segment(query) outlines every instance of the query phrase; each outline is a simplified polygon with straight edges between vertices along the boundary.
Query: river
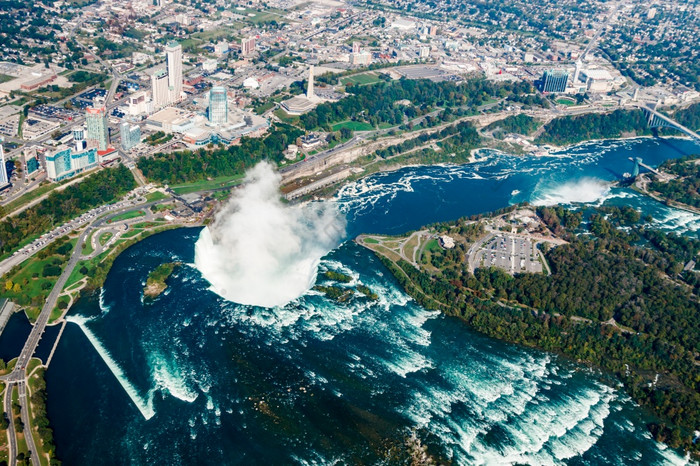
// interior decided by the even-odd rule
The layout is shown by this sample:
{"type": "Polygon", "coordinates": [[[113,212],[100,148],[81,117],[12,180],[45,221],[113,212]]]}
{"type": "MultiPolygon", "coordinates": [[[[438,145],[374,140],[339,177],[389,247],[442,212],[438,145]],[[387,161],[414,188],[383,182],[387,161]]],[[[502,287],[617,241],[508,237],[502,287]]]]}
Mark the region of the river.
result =
{"type": "MultiPolygon", "coordinates": [[[[55,431],[58,456],[67,464],[324,464],[335,463],[390,464],[399,459],[407,438],[414,434],[435,456],[462,464],[528,463],[533,464],[683,464],[682,458],[651,439],[644,426],[650,419],[613,383],[604,383],[600,373],[549,354],[497,341],[471,331],[462,322],[419,307],[400,288],[390,274],[372,254],[348,240],[321,261],[320,269],[345,272],[380,295],[376,302],[357,297],[341,305],[312,290],[283,308],[266,309],[233,304],[212,293],[193,264],[199,229],[180,229],[157,234],[128,249],[116,260],[101,293],[81,298],[71,311],[68,324],[47,373],[49,416],[55,431]],[[148,272],[170,260],[186,264],[176,269],[165,293],[152,302],[143,302],[142,291],[148,272]]],[[[650,165],[700,151],[700,146],[684,139],[639,139],[581,144],[546,157],[518,157],[484,151],[477,162],[463,166],[408,167],[345,185],[335,198],[348,219],[347,239],[361,233],[399,233],[430,223],[494,210],[520,201],[631,205],[653,216],[653,223],[664,230],[697,235],[700,216],[668,208],[626,188],[610,188],[607,184],[633,168],[629,156],[640,156],[650,165]]]]}

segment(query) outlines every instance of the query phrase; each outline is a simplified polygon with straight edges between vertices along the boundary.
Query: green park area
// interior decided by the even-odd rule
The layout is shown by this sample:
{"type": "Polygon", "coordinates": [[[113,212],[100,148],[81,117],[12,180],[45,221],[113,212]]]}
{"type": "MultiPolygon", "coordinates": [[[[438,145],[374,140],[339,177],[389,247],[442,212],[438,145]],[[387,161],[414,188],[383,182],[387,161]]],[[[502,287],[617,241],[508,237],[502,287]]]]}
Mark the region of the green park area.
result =
{"type": "Polygon", "coordinates": [[[196,181],[196,182],[171,186],[172,191],[179,195],[189,194],[195,192],[219,189],[228,188],[238,185],[244,179],[244,174],[236,174],[238,175],[216,177],[206,180],[196,181]]]}
{"type": "Polygon", "coordinates": [[[109,223],[114,223],[135,218],[141,217],[146,215],[145,211],[141,210],[136,210],[134,211],[129,211],[114,217],[106,222],[109,223]]]}
{"type": "Polygon", "coordinates": [[[247,21],[256,24],[265,23],[273,21],[280,23],[287,22],[285,16],[289,13],[283,10],[273,9],[269,9],[262,11],[247,8],[243,10],[237,10],[234,12],[245,17],[245,21],[247,21]]]}
{"type": "Polygon", "coordinates": [[[168,196],[164,193],[160,191],[154,191],[154,192],[147,194],[146,197],[147,202],[152,202],[162,200],[167,198],[168,196]]]}
{"type": "Polygon", "coordinates": [[[58,239],[26,261],[10,270],[2,279],[3,295],[23,307],[30,321],[36,320],[42,306],[68,261],[77,241],[77,235],[72,238],[65,236],[58,239]]]}
{"type": "Polygon", "coordinates": [[[31,435],[33,435],[37,456],[39,457],[41,465],[49,465],[52,458],[55,458],[55,448],[53,436],[53,431],[49,426],[49,420],[47,415],[46,404],[47,395],[46,394],[45,370],[42,366],[36,370],[33,369],[40,365],[41,361],[37,359],[32,359],[28,365],[27,372],[31,374],[28,380],[28,414],[31,421],[31,435]]]}
{"type": "MultiPolygon", "coordinates": [[[[131,226],[128,231],[115,241],[113,245],[109,249],[94,257],[79,261],[71,273],[64,287],[64,291],[74,292],[78,283],[82,280],[87,279],[86,285],[90,289],[94,289],[102,285],[111,267],[112,263],[120,253],[130,246],[150,235],[173,228],[177,228],[177,226],[170,225],[160,218],[156,220],[138,223],[131,226]]],[[[106,233],[102,233],[98,240],[107,242],[111,236],[107,238],[106,233]]]]}
{"type": "Polygon", "coordinates": [[[353,131],[369,131],[375,129],[372,125],[366,122],[360,121],[356,121],[349,120],[341,122],[332,125],[332,130],[337,131],[343,128],[349,129],[353,131]]]}
{"type": "Polygon", "coordinates": [[[577,104],[576,100],[568,97],[560,97],[555,100],[556,103],[567,106],[572,106],[577,104]]]}
{"type": "Polygon", "coordinates": [[[341,79],[341,83],[346,86],[349,84],[356,85],[365,85],[379,83],[380,79],[376,74],[372,73],[365,73],[361,74],[345,77],[341,79]]]}

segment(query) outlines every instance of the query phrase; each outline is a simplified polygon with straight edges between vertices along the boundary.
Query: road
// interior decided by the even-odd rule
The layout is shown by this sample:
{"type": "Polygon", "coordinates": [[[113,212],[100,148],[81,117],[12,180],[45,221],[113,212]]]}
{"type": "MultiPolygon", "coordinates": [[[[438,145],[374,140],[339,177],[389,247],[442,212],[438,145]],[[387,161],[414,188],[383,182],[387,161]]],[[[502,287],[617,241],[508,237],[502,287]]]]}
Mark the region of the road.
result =
{"type": "Polygon", "coordinates": [[[24,428],[24,436],[31,459],[33,465],[41,465],[31,429],[31,425],[29,417],[28,400],[26,386],[26,381],[23,380],[18,383],[19,397],[19,401],[21,408],[21,417],[24,428]]]}
{"type": "MultiPolygon", "coordinates": [[[[31,432],[31,425],[28,414],[26,395],[26,368],[38,345],[59,296],[62,292],[69,277],[82,256],[82,247],[87,237],[103,223],[116,216],[132,210],[147,209],[154,204],[168,200],[166,199],[123,208],[116,211],[110,215],[97,218],[83,231],[79,237],[70,259],[50,293],[36,321],[11,373],[0,377],[7,385],[9,394],[14,383],[18,385],[20,395],[19,399],[22,407],[22,421],[24,425],[24,431],[27,433],[31,432]]],[[[15,428],[8,429],[9,443],[14,452],[14,456],[10,456],[10,464],[16,464],[13,458],[17,455],[15,428]]],[[[25,435],[28,447],[32,454],[32,464],[40,465],[33,439],[31,435],[25,435]]],[[[8,403],[6,394],[5,399],[5,409],[11,409],[11,397],[8,403]]]]}
{"type": "Polygon", "coordinates": [[[15,464],[15,459],[17,455],[17,448],[16,435],[14,427],[12,408],[12,393],[14,385],[12,384],[7,384],[4,399],[4,412],[9,421],[8,430],[8,435],[9,439],[8,446],[8,454],[9,464],[15,464]]]}

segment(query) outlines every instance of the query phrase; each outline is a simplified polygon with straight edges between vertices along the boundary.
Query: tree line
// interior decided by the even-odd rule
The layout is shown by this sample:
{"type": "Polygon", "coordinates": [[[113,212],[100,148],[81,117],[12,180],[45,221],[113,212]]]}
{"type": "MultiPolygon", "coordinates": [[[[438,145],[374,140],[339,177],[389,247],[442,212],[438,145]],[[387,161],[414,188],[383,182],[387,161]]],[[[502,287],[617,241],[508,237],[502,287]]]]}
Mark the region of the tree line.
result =
{"type": "Polygon", "coordinates": [[[293,144],[303,132],[297,128],[286,124],[276,124],[265,138],[259,138],[241,137],[240,144],[227,147],[219,146],[211,150],[204,148],[195,151],[187,150],[168,153],[158,153],[150,158],[142,158],[137,161],[138,167],[148,179],[167,184],[183,183],[204,180],[208,178],[241,174],[262,160],[269,160],[275,163],[281,162],[283,158],[283,152],[289,144],[293,144]]]}
{"type": "Polygon", "coordinates": [[[37,237],[57,226],[95,207],[115,201],[124,194],[134,188],[136,184],[130,170],[122,165],[112,168],[107,168],[87,177],[79,183],[67,187],[61,191],[53,191],[46,199],[16,215],[8,217],[0,223],[0,253],[9,253],[16,249],[29,238],[37,237]]]}
{"type": "Polygon", "coordinates": [[[539,144],[552,144],[562,146],[595,139],[609,139],[622,137],[626,132],[636,136],[652,134],[647,125],[646,117],[641,110],[623,110],[619,109],[608,114],[592,113],[574,116],[567,116],[556,118],[545,125],[543,133],[534,141],[539,144]]]}
{"type": "Polygon", "coordinates": [[[653,181],[648,188],[658,193],[665,199],[682,203],[693,207],[700,208],[700,164],[696,163],[700,158],[697,154],[679,159],[666,161],[660,165],[659,170],[676,175],[676,178],[665,182],[653,181]]]}
{"type": "MultiPolygon", "coordinates": [[[[464,248],[456,248],[439,260],[430,260],[442,269],[434,276],[403,261],[393,262],[380,256],[406,290],[423,305],[460,317],[476,330],[496,338],[562,354],[574,360],[592,364],[616,375],[634,400],[654,412],[661,420],[648,426],[655,437],[675,448],[683,447],[698,454],[700,447],[692,442],[694,429],[700,424],[700,378],[695,358],[700,350],[700,309],[696,270],[679,274],[686,259],[700,251],[700,240],[659,232],[635,223],[629,233],[619,227],[636,219],[621,209],[612,215],[616,220],[608,221],[612,213],[590,212],[584,223],[582,214],[570,212],[562,208],[540,208],[537,213],[550,229],[555,229],[570,242],[544,252],[553,274],[519,274],[512,276],[497,268],[479,269],[471,275],[464,266],[464,248]],[[587,235],[576,235],[585,230],[587,235]]],[[[447,228],[451,235],[459,232],[460,223],[447,228]]]]}

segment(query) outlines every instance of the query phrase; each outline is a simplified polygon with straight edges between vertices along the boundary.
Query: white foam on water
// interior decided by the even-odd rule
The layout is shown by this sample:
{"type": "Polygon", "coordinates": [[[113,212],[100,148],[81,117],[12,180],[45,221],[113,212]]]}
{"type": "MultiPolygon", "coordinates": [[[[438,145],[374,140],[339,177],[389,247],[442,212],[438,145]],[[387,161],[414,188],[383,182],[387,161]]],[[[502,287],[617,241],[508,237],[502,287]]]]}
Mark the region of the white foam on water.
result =
{"type": "Polygon", "coordinates": [[[667,208],[667,215],[662,219],[655,221],[658,226],[664,229],[680,232],[697,231],[700,229],[700,215],[678,209],[667,208]]]}
{"type": "Polygon", "coordinates": [[[101,311],[101,315],[103,316],[107,314],[111,309],[111,305],[109,305],[105,302],[105,298],[104,296],[105,292],[105,288],[101,286],[99,296],[99,307],[101,311]]]}
{"type": "Polygon", "coordinates": [[[144,418],[147,420],[151,419],[155,414],[152,397],[145,398],[141,396],[135,386],[130,382],[117,362],[113,358],[94,333],[85,324],[91,320],[81,316],[76,315],[74,316],[68,316],[66,320],[75,324],[79,327],[108,367],[144,418]]]}
{"type": "Polygon", "coordinates": [[[165,391],[177,399],[190,403],[195,401],[199,394],[193,389],[189,387],[186,381],[186,376],[174,360],[166,358],[158,354],[154,353],[149,356],[152,375],[155,382],[155,386],[154,390],[161,390],[165,391]]]}
{"type": "Polygon", "coordinates": [[[211,285],[210,289],[225,299],[237,303],[266,307],[282,306],[302,296],[314,283],[320,259],[338,245],[345,232],[345,223],[332,202],[328,202],[291,206],[283,204],[280,199],[279,186],[282,177],[267,163],[260,163],[247,173],[244,187],[236,191],[211,225],[203,229],[195,246],[195,264],[202,275],[211,285]]]}
{"type": "Polygon", "coordinates": [[[561,204],[566,205],[574,203],[584,203],[588,204],[597,203],[601,203],[609,197],[610,193],[610,183],[594,178],[583,178],[575,181],[571,181],[556,185],[536,188],[531,201],[534,205],[551,206],[561,204]]]}

